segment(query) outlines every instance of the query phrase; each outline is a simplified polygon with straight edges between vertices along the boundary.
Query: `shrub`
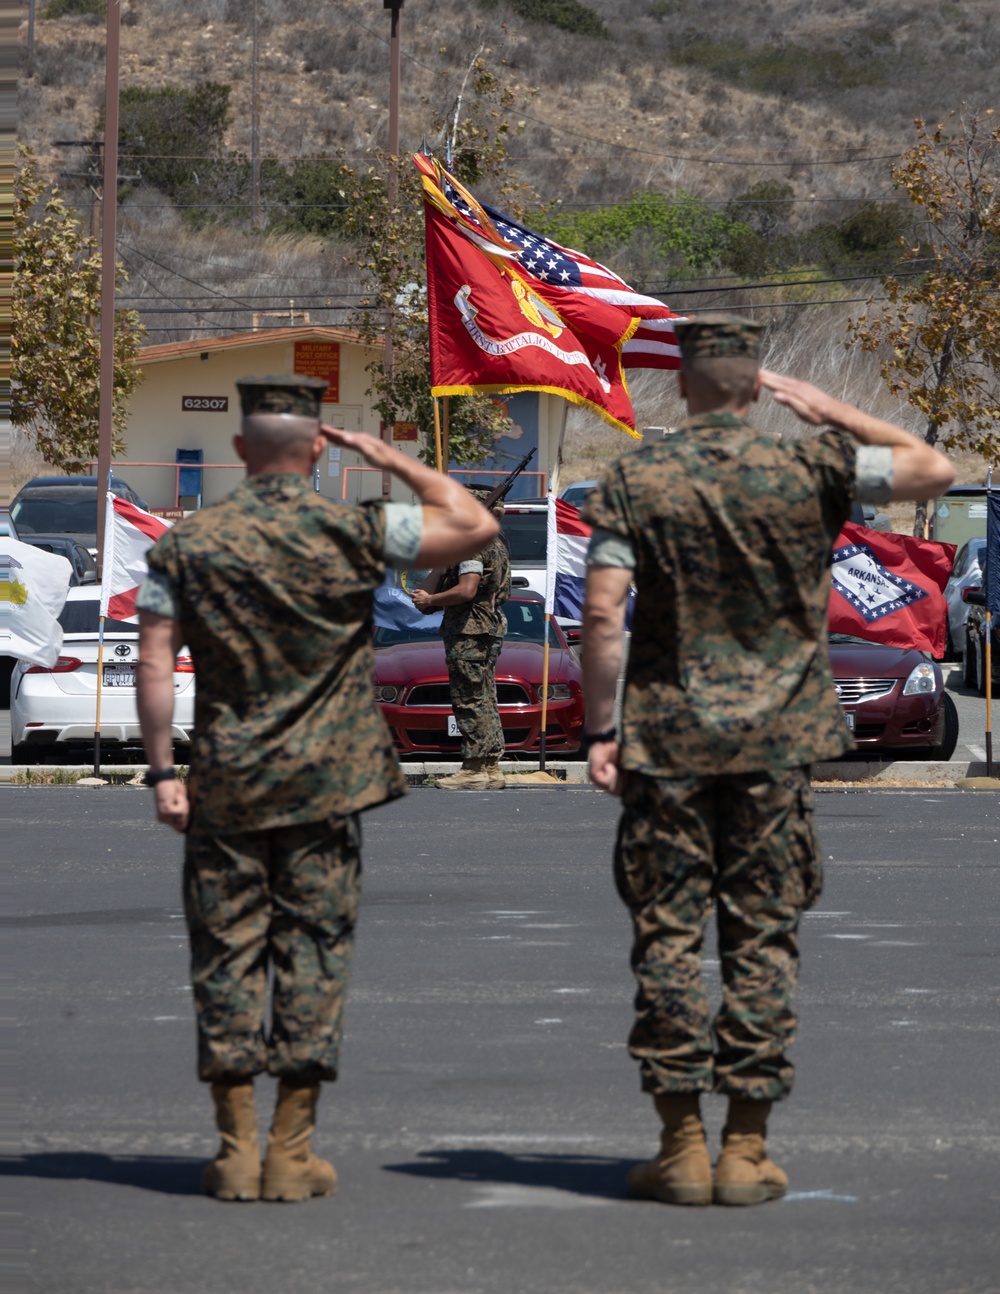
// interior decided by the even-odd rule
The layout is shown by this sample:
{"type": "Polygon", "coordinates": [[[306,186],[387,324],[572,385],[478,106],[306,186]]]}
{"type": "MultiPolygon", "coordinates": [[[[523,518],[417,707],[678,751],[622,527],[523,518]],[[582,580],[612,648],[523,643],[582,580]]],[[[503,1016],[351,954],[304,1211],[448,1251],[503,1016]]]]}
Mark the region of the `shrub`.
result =
{"type": "MultiPolygon", "coordinates": [[[[534,22],[548,24],[569,32],[607,40],[609,34],[602,20],[592,9],[576,0],[506,0],[512,10],[521,17],[534,22]]],[[[498,0],[479,0],[484,8],[497,8],[498,0]]]]}
{"type": "Polygon", "coordinates": [[[45,17],[49,19],[57,19],[68,16],[103,17],[106,12],[106,0],[49,0],[45,10],[45,17]]]}

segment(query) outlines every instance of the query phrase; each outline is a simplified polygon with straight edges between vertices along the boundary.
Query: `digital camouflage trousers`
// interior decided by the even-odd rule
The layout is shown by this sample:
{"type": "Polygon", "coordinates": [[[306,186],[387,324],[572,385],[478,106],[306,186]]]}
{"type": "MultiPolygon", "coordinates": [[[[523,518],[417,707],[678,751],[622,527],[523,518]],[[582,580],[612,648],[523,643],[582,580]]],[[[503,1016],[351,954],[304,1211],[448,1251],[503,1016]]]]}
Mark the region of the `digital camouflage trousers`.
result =
{"type": "Polygon", "coordinates": [[[444,639],[452,707],[461,735],[461,752],[463,761],[474,759],[496,760],[502,757],[505,745],[496,697],[495,670],[503,639],[490,635],[456,635],[444,639]]]}
{"type": "Polygon", "coordinates": [[[356,815],[303,825],[221,836],[193,833],[188,836],[184,864],[184,900],[191,947],[191,971],[197,1017],[199,1077],[205,1081],[249,1077],[265,1071],[280,1077],[312,1081],[335,1079],[360,895],[360,826],[356,815]],[[270,1012],[267,999],[269,974],[271,978],[270,1012]]]}
{"type": "Polygon", "coordinates": [[[822,882],[807,767],[780,773],[656,780],[634,772],[627,775],[615,854],[615,883],[632,916],[634,939],[630,961],[638,984],[629,1051],[640,1062],[643,1089],[654,1094],[711,1091],[754,1099],[779,1100],[791,1091],[794,1070],[786,1054],[797,1030],[793,1002],[798,966],[797,928],[801,913],[817,901],[822,882]],[[722,981],[722,1003],[712,1022],[701,971],[705,926],[715,907],[722,981]]]}

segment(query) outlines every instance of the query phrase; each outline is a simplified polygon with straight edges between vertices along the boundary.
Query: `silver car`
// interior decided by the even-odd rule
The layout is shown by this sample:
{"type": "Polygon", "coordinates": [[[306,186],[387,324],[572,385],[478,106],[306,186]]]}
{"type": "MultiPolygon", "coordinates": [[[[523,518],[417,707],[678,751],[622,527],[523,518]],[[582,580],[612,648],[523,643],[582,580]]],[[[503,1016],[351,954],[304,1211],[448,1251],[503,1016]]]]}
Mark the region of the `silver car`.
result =
{"type": "Polygon", "coordinates": [[[965,626],[969,613],[969,606],[962,597],[962,590],[969,587],[979,587],[982,583],[982,563],[985,558],[986,538],[972,538],[961,546],[956,555],[951,575],[944,589],[944,595],[947,606],[947,655],[949,659],[962,660],[966,639],[965,626]]]}

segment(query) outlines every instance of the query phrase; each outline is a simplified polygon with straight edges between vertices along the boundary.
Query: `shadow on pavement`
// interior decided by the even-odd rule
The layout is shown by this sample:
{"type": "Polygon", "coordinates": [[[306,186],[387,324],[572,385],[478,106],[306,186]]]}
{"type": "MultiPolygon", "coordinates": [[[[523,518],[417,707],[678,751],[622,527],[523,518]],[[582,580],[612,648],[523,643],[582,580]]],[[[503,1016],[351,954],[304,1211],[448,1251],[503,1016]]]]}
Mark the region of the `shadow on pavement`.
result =
{"type": "Polygon", "coordinates": [[[0,1177],[30,1177],[46,1179],[83,1180],[135,1187],[171,1195],[201,1195],[201,1172],[206,1159],[163,1156],[112,1156],[90,1153],[61,1152],[32,1154],[0,1160],[0,1177]]]}
{"type": "Polygon", "coordinates": [[[417,1162],[383,1165],[383,1170],[418,1177],[555,1189],[583,1195],[617,1200],[626,1199],[626,1172],[637,1160],[580,1155],[513,1154],[489,1150],[462,1150],[439,1150],[419,1152],[417,1162]]]}

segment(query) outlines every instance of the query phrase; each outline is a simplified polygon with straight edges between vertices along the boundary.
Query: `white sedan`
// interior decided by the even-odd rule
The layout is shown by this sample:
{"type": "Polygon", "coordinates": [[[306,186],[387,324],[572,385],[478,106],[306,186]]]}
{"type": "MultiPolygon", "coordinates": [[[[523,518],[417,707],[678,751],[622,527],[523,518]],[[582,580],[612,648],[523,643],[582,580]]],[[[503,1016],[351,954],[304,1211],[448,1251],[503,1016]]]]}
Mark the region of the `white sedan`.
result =
{"type": "MultiPolygon", "coordinates": [[[[12,673],[10,714],[13,764],[34,764],[57,752],[63,756],[75,749],[87,759],[93,747],[96,715],[100,588],[92,586],[72,587],[59,618],[64,630],[64,641],[59,660],[50,669],[18,660],[12,673]]],[[[111,748],[141,750],[141,739],[136,702],[135,668],[139,655],[137,624],[108,619],[105,623],[101,709],[101,733],[102,755],[111,748]]],[[[189,745],[194,721],[195,678],[191,657],[181,654],[175,662],[173,736],[175,744],[189,745]]]]}

